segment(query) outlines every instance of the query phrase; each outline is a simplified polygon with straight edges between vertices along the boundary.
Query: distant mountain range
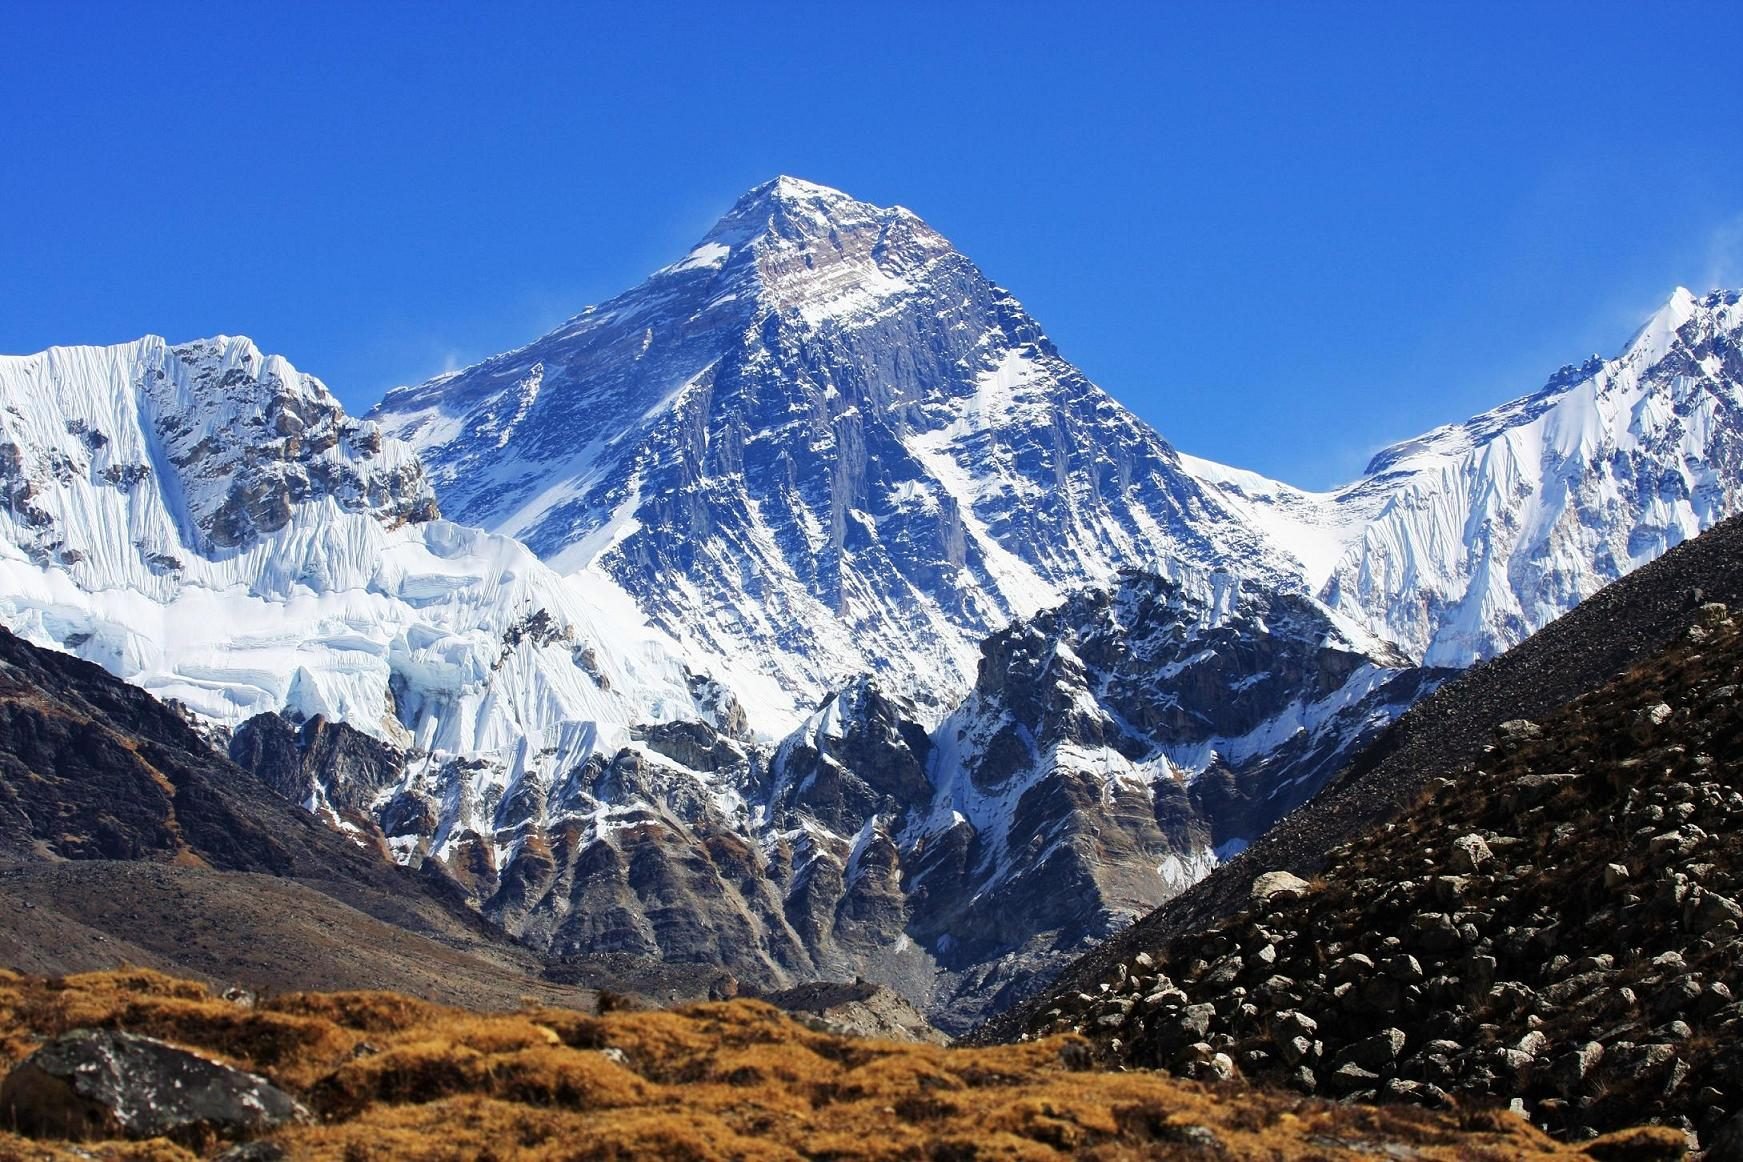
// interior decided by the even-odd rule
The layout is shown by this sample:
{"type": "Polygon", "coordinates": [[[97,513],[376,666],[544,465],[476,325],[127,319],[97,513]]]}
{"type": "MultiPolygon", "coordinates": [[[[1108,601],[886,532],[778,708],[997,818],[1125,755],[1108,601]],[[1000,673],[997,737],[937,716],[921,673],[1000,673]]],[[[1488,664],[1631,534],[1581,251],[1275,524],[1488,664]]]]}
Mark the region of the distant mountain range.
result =
{"type": "Polygon", "coordinates": [[[1316,494],[1181,454],[1067,362],[1017,302],[914,215],[785,177],[748,192],[693,250],[640,285],[522,348],[389,396],[362,421],[346,415],[323,385],[240,338],[71,349],[0,359],[0,620],[30,641],[73,652],[190,711],[246,766],[356,838],[447,874],[487,916],[552,956],[625,952],[721,966],[765,986],[854,973],[893,984],[952,1026],[1009,1002],[1028,980],[1181,890],[1314,793],[1365,741],[1452,672],[1515,644],[1607,583],[1743,507],[1743,312],[1737,293],[1675,294],[1616,358],[1562,369],[1540,392],[1381,453],[1357,483],[1316,494]]]}

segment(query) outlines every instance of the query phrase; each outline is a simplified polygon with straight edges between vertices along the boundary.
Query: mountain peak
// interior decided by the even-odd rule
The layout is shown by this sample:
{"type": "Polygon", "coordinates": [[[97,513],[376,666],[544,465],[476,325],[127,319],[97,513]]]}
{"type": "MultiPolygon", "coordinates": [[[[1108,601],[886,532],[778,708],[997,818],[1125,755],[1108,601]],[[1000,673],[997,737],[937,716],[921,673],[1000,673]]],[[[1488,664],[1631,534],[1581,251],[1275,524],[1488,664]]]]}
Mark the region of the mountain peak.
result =
{"type": "Polygon", "coordinates": [[[769,235],[794,242],[825,237],[835,234],[864,230],[879,231],[897,219],[919,221],[910,212],[899,207],[883,207],[854,198],[841,190],[782,174],[745,192],[711,230],[701,245],[736,247],[769,235]]]}
{"type": "Polygon", "coordinates": [[[808,201],[849,202],[858,201],[841,190],[788,175],[783,174],[751,188],[739,201],[777,201],[787,203],[808,201]]]}

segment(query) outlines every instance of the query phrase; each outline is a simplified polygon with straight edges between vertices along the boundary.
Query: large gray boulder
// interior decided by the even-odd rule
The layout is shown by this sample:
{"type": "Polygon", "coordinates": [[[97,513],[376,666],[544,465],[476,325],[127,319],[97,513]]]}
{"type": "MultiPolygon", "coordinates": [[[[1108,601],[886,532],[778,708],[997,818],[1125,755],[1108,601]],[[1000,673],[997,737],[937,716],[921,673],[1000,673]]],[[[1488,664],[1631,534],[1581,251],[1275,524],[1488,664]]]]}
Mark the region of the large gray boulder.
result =
{"type": "Polygon", "coordinates": [[[251,1137],[288,1122],[309,1120],[309,1112],[289,1095],[257,1075],[223,1065],[154,1039],[112,1030],[81,1029],[54,1038],[14,1068],[0,1085],[0,1120],[24,1134],[79,1139],[164,1137],[201,1148],[219,1140],[251,1137]]]}

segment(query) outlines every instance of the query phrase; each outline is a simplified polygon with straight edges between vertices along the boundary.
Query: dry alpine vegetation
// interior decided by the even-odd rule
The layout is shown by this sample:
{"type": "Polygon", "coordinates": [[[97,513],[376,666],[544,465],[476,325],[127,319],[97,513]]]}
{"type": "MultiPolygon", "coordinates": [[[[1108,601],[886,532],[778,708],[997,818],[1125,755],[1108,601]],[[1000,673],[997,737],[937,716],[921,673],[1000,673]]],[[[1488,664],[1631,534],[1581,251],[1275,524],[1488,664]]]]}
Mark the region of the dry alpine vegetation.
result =
{"type": "Polygon", "coordinates": [[[1661,1128],[1636,1129],[1576,1147],[1557,1143],[1505,1112],[1434,1113],[1415,1109],[1342,1106],[1288,1094],[1173,1080],[1159,1074],[1087,1071],[1090,1054],[1080,1038],[1056,1038],[1013,1046],[968,1049],[864,1040],[820,1033],[757,1001],[705,1003],[674,1011],[616,1011],[595,1015],[548,1007],[485,1015],[387,993],[302,993],[258,1000],[217,996],[203,986],[141,969],[50,979],[0,974],[0,1051],[9,1070],[70,1029],[122,1030],[159,1038],[235,1068],[256,1072],[294,1097],[307,1111],[250,1142],[231,1145],[207,1126],[184,1126],[154,1140],[75,1142],[0,1134],[0,1158],[54,1161],[97,1158],[184,1162],[201,1156],[248,1162],[282,1159],[748,1159],[1207,1158],[1334,1159],[1381,1156],[1404,1159],[1671,1158],[1681,1154],[1682,1136],[1661,1128]]]}

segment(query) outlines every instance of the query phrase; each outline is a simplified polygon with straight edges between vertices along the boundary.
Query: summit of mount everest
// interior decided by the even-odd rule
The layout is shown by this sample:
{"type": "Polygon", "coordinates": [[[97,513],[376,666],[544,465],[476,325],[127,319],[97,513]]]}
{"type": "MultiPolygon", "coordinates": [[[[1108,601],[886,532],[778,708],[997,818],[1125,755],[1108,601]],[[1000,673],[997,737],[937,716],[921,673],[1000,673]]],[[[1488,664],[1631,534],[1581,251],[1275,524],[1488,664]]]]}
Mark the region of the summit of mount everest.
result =
{"type": "Polygon", "coordinates": [[[688,254],[631,291],[583,313],[527,346],[387,397],[370,415],[419,451],[450,516],[518,537],[560,572],[599,572],[623,588],[666,632],[770,685],[790,715],[857,673],[872,672],[940,717],[973,683],[980,639],[1015,618],[1043,610],[1082,585],[1108,582],[1120,568],[1235,567],[1259,580],[1282,581],[1293,569],[1219,495],[1185,471],[1167,443],[1067,362],[1016,300],[915,215],[784,176],[748,192],[688,254]]]}
{"type": "Polygon", "coordinates": [[[1386,450],[1349,486],[1313,493],[1181,453],[1068,362],[1018,302],[913,213],[784,176],[747,192],[695,247],[633,289],[513,351],[389,395],[364,420],[347,416],[323,385],[241,338],[58,349],[0,360],[0,620],[32,641],[77,653],[187,710],[244,765],[402,862],[435,862],[488,918],[557,959],[621,952],[719,966],[764,988],[853,973],[894,985],[952,1028],[1019,997],[1033,978],[1185,886],[1307,798],[1363,743],[1450,673],[1513,645],[1602,586],[1743,507],[1743,313],[1737,293],[1676,294],[1617,357],[1563,368],[1540,392],[1386,450]]]}

